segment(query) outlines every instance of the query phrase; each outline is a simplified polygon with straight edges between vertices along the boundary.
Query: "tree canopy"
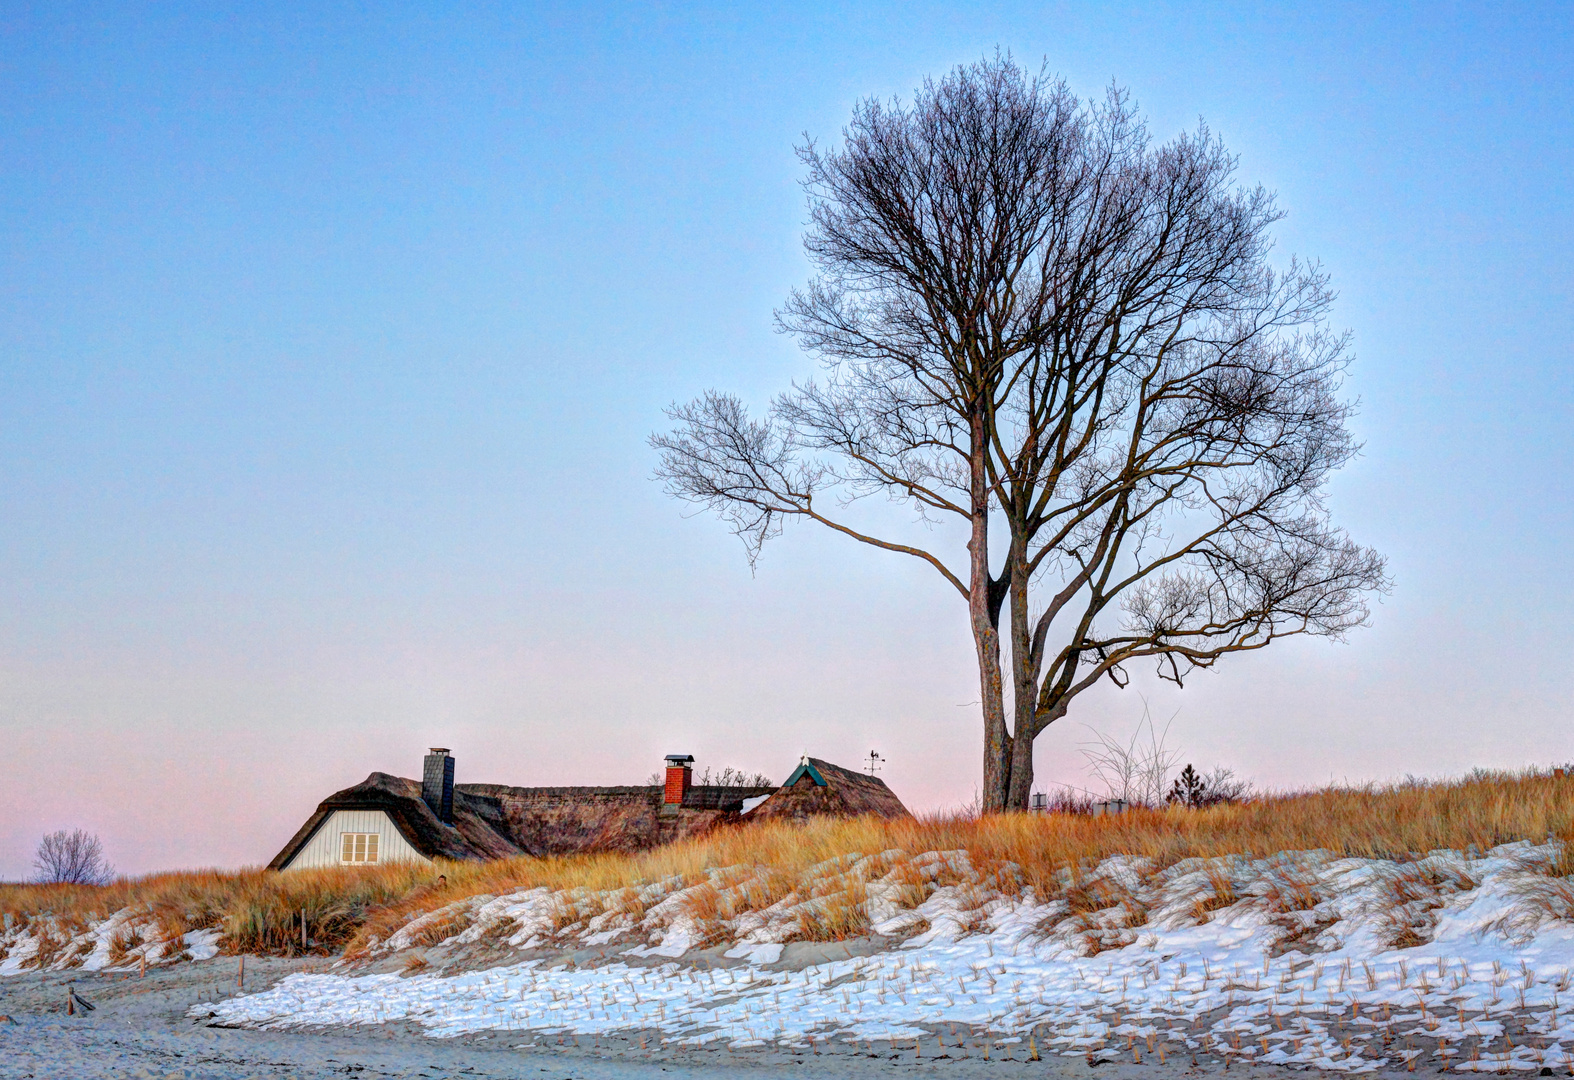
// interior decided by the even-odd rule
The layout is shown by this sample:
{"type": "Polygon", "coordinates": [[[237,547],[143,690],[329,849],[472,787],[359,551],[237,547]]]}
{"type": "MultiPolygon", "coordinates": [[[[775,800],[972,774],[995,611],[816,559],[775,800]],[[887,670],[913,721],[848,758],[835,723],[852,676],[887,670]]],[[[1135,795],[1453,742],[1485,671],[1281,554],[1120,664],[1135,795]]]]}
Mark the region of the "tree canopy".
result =
{"type": "Polygon", "coordinates": [[[1125,686],[1131,662],[1147,659],[1177,684],[1191,671],[1293,634],[1338,638],[1367,620],[1369,594],[1387,587],[1384,559],[1334,526],[1326,502],[1327,479],[1359,450],[1346,425],[1353,405],[1341,395],[1349,339],[1327,326],[1333,295],[1320,267],[1293,259],[1273,267],[1271,227],[1282,215],[1268,191],[1235,185],[1236,161],[1206,126],[1157,144],[1121,89],[1084,101],[1063,82],[998,56],[925,82],[911,103],[861,101],[836,147],[800,146],[810,213],[805,248],[818,273],[777,312],[778,325],[823,363],[824,379],[794,385],[755,420],[736,396],[713,391],[669,411],[676,427],[651,439],[662,455],[656,472],[674,496],[714,509],[744,541],[751,562],[788,519],[812,520],[867,544],[923,560],[966,601],[981,685],[986,809],[1026,808],[1032,787],[1033,740],[1101,678],[1125,686]],[[879,494],[907,501],[920,517],[962,522],[968,539],[958,550],[860,530],[844,515],[848,501],[879,494]]]}

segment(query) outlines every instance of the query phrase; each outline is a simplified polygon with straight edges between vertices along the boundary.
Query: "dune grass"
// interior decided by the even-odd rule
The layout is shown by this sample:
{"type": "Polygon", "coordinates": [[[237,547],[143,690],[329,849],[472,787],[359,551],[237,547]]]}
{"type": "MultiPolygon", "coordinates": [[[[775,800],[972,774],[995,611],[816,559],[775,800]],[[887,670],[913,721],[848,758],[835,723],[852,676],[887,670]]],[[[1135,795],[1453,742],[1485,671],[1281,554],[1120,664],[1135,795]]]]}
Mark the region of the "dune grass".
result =
{"type": "MultiPolygon", "coordinates": [[[[1135,809],[1118,816],[1092,817],[1061,814],[938,817],[894,822],[871,818],[743,825],[638,854],[605,853],[542,859],[524,857],[487,863],[392,864],[370,868],[274,872],[258,870],[164,873],[101,886],[0,886],[0,910],[9,926],[51,915],[56,936],[130,907],[152,918],[165,942],[198,928],[221,928],[227,952],[283,954],[356,952],[420,915],[469,897],[537,887],[599,895],[598,906],[639,915],[638,885],[659,881],[716,885],[693,893],[698,917],[725,917],[724,905],[758,910],[798,890],[806,900],[824,887],[804,880],[809,868],[851,853],[967,851],[975,868],[991,875],[1004,893],[1031,886],[1041,898],[1057,894],[1100,860],[1118,854],[1148,857],[1159,868],[1186,858],[1322,849],[1341,855],[1407,860],[1435,849],[1484,849],[1515,840],[1574,839],[1574,779],[1529,771],[1517,774],[1476,774],[1460,780],[1279,795],[1204,809],[1135,809]],[[755,867],[746,897],[709,871],[731,867],[755,867]],[[301,912],[305,912],[309,944],[301,946],[301,912]]],[[[806,932],[835,938],[859,931],[855,882],[844,882],[825,896],[822,924],[806,932]]],[[[1568,853],[1551,874],[1574,872],[1568,853]]],[[[565,925],[586,913],[565,910],[565,925]]]]}

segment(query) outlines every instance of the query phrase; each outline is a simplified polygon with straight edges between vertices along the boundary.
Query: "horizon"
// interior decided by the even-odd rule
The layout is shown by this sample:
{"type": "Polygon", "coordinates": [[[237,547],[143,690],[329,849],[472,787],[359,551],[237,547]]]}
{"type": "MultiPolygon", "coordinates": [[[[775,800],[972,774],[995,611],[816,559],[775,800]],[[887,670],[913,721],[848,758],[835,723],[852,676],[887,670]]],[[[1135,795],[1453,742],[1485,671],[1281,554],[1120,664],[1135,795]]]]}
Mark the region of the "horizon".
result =
{"type": "Polygon", "coordinates": [[[1290,640],[1169,686],[1134,668],[1131,689],[1097,688],[1037,741],[1035,790],[1092,786],[1082,751],[1097,733],[1125,740],[1146,714],[1190,763],[1284,791],[1553,765],[1574,760],[1563,652],[1553,631],[1574,609],[1574,572],[1562,554],[1574,509],[1574,305],[1565,258],[1574,239],[1574,12],[1555,4],[1416,12],[1397,5],[1270,13],[1224,4],[1181,9],[1008,4],[812,6],[766,13],[711,7],[301,9],[217,14],[188,9],[61,7],[13,10],[0,49],[0,217],[9,238],[0,273],[0,432],[9,465],[0,476],[0,723],[18,763],[0,801],[0,880],[26,879],[41,835],[60,828],[95,832],[122,873],[265,864],[324,798],[375,771],[410,776],[427,746],[451,746],[462,784],[638,783],[670,752],[773,777],[807,753],[851,768],[873,749],[886,758],[880,776],[915,813],[967,804],[981,777],[977,682],[963,608],[920,569],[811,528],[789,528],[751,567],[724,525],[661,494],[647,440],[668,404],[721,388],[759,406],[815,365],[772,325],[772,311],[806,279],[799,140],[835,141],[857,100],[898,95],[998,48],[1062,75],[1085,98],[1118,80],[1161,141],[1204,120],[1239,159],[1237,181],[1279,193],[1276,260],[1320,259],[1339,295],[1332,324],[1354,334],[1354,430],[1366,449],[1331,485],[1335,521],[1388,557],[1396,586],[1345,644],[1290,640]]]}

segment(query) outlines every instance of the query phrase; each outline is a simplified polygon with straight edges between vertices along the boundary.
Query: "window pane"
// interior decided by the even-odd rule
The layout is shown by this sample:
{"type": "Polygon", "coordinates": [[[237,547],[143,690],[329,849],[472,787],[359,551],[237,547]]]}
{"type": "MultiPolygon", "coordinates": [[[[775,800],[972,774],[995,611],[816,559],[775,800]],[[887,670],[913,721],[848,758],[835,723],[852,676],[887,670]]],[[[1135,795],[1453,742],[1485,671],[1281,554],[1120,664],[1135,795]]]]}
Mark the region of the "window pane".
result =
{"type": "Polygon", "coordinates": [[[368,834],[367,841],[367,862],[378,862],[378,854],[379,836],[376,834],[368,834]]]}
{"type": "Polygon", "coordinates": [[[353,834],[348,833],[344,833],[341,837],[342,842],[341,847],[341,862],[350,862],[353,857],[353,849],[354,839],[353,834]]]}
{"type": "Polygon", "coordinates": [[[364,862],[366,855],[366,834],[356,834],[355,839],[355,862],[364,862]]]}

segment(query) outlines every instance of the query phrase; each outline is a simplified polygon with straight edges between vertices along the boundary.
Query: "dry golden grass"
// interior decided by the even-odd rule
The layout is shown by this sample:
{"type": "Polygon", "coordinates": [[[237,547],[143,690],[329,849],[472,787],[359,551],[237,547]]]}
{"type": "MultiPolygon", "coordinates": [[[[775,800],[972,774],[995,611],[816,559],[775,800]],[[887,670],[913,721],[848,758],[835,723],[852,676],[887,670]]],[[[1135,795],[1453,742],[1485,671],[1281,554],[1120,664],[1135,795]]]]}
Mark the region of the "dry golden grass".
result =
{"type": "MultiPolygon", "coordinates": [[[[300,953],[300,911],[306,910],[312,952],[362,951],[421,914],[482,893],[497,895],[532,886],[605,894],[595,907],[639,917],[646,907],[635,887],[666,880],[689,885],[711,880],[691,898],[694,914],[714,921],[760,910],[792,896],[817,902],[804,934],[831,938],[860,933],[862,883],[833,872],[817,883],[804,880],[807,869],[852,853],[966,851],[989,885],[1009,893],[1030,885],[1044,899],[1080,887],[1087,869],[1116,853],[1148,858],[1157,869],[1187,858],[1322,849],[1340,855],[1405,859],[1437,849],[1489,848],[1508,841],[1574,837],[1574,778],[1525,775],[1476,775],[1460,781],[1384,788],[1338,789],[1262,798],[1247,804],[1203,809],[1135,810],[1118,816],[1005,815],[978,820],[960,817],[890,822],[871,818],[741,826],[639,854],[594,854],[569,857],[272,873],[265,871],[171,873],[118,881],[108,886],[0,886],[0,910],[13,925],[44,914],[80,927],[131,906],[155,919],[166,942],[193,928],[222,927],[227,952],[300,953]],[[707,870],[756,867],[753,873],[708,877],[707,870]]],[[[1269,905],[1287,912],[1303,910],[1317,898],[1289,866],[1269,905]]],[[[894,864],[909,907],[921,901],[927,886],[912,863],[894,864]]],[[[1198,916],[1235,895],[1222,877],[1198,916]]],[[[1542,871],[1554,877],[1574,871],[1574,853],[1566,852],[1561,864],[1542,871]]],[[[566,927],[598,912],[578,906],[563,913],[566,927]]],[[[964,874],[942,870],[938,883],[962,881],[964,874]]],[[[1549,896],[1548,906],[1563,910],[1562,898],[1549,896]]],[[[1131,910],[1128,921],[1139,924],[1142,913],[1131,910]]]]}
{"type": "Polygon", "coordinates": [[[67,940],[46,928],[39,931],[37,935],[37,948],[34,954],[23,966],[45,968],[51,965],[59,958],[67,940]]]}
{"type": "Polygon", "coordinates": [[[109,942],[108,959],[110,966],[120,966],[130,962],[132,952],[145,944],[145,939],[140,929],[121,928],[112,934],[109,942]]]}
{"type": "Polygon", "coordinates": [[[1524,894],[1532,900],[1537,913],[1543,917],[1554,920],[1568,922],[1574,921],[1574,882],[1567,878],[1547,878],[1538,880],[1533,879],[1524,886],[1524,894]]]}
{"type": "Polygon", "coordinates": [[[1223,867],[1216,863],[1210,863],[1205,872],[1211,891],[1211,895],[1200,898],[1193,904],[1192,915],[1200,923],[1207,922],[1213,912],[1231,906],[1238,900],[1233,881],[1223,867]]]}
{"type": "Polygon", "coordinates": [[[813,941],[840,941],[867,933],[869,924],[864,902],[868,898],[861,885],[851,884],[846,888],[816,898],[800,915],[801,937],[813,941]]]}
{"type": "Polygon", "coordinates": [[[191,930],[220,927],[224,932],[223,946],[227,951],[292,955],[307,951],[322,953],[337,952],[364,923],[370,911],[394,901],[417,896],[433,875],[429,867],[393,864],[373,869],[340,869],[281,874],[256,870],[229,872],[213,870],[160,874],[138,879],[122,879],[104,887],[27,885],[0,887],[0,915],[9,915],[13,926],[45,916],[52,920],[51,937],[79,931],[119,910],[129,908],[156,924],[167,955],[180,952],[179,937],[191,930]],[[305,911],[311,947],[303,951],[300,936],[301,912],[305,911]]]}
{"type": "Polygon", "coordinates": [[[425,947],[435,945],[468,928],[473,922],[472,916],[466,911],[444,911],[426,917],[410,935],[410,943],[412,947],[425,947]]]}

